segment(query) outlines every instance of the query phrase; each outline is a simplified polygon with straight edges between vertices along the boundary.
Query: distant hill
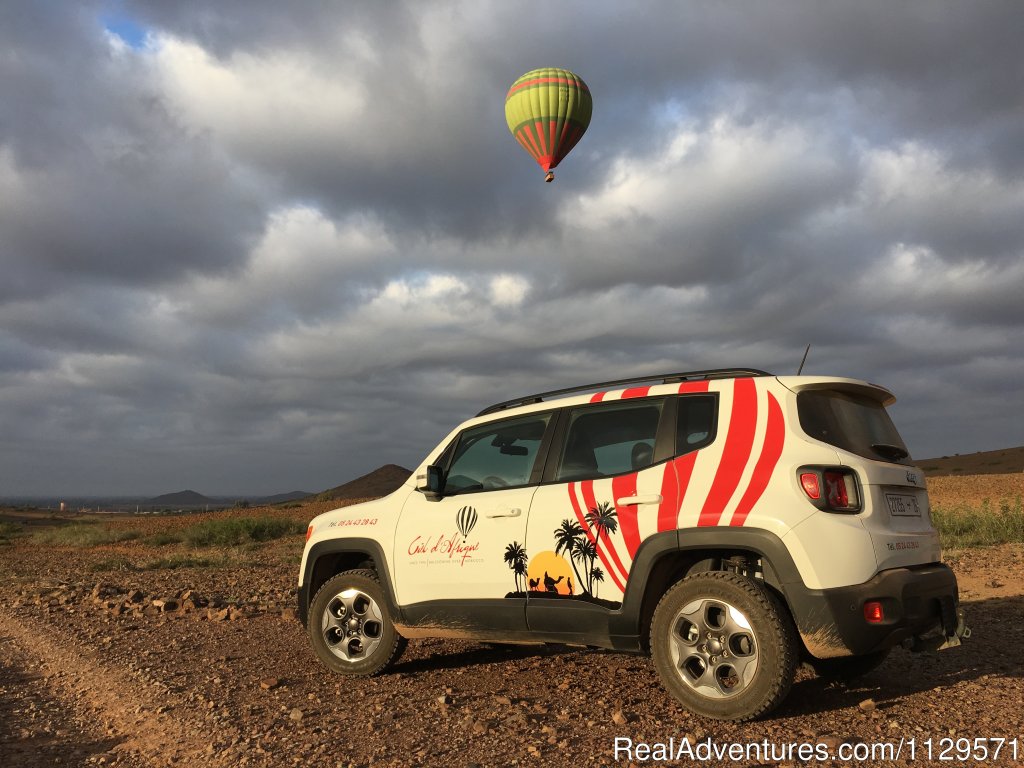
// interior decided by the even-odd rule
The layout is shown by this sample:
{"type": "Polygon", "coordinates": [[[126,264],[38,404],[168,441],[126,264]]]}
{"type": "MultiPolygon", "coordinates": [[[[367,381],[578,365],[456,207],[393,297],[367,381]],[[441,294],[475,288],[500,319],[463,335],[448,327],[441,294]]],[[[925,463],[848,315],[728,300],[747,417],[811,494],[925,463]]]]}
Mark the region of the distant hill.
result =
{"type": "Polygon", "coordinates": [[[339,486],[324,491],[321,496],[328,499],[352,499],[381,497],[389,494],[401,486],[411,476],[411,471],[397,465],[390,464],[381,467],[367,474],[339,486]]]}
{"type": "Polygon", "coordinates": [[[929,477],[957,475],[1001,474],[1024,472],[1024,446],[1019,447],[919,460],[914,461],[929,477]]]}
{"type": "Polygon", "coordinates": [[[255,505],[270,505],[292,501],[302,500],[314,494],[302,491],[294,491],[253,499],[251,503],[255,505]]]}
{"type": "Polygon", "coordinates": [[[180,507],[191,506],[200,506],[210,504],[219,504],[216,500],[212,499],[192,490],[184,490],[179,492],[164,494],[147,500],[146,504],[157,506],[176,506],[180,507]]]}

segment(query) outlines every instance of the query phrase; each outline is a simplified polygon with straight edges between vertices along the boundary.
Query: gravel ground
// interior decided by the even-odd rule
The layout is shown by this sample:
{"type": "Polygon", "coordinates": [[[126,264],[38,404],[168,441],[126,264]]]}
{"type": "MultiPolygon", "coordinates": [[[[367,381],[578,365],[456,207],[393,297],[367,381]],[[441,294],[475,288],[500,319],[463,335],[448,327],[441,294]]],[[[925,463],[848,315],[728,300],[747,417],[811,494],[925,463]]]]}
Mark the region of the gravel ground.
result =
{"type": "MultiPolygon", "coordinates": [[[[664,692],[648,658],[557,646],[496,646],[449,640],[414,640],[393,671],[378,678],[349,680],[331,676],[316,660],[294,615],[295,575],[302,541],[290,540],[214,553],[222,567],[98,571],[109,563],[148,562],[180,551],[133,542],[84,549],[44,546],[22,538],[0,550],[0,766],[109,765],[121,766],[210,765],[442,766],[698,764],[690,760],[644,761],[642,753],[615,752],[616,739],[679,747],[682,742],[762,746],[736,760],[710,760],[703,765],[1024,765],[1024,545],[1010,545],[951,553],[974,635],[963,647],[929,655],[895,651],[882,667],[852,687],[827,683],[802,668],[787,702],[767,719],[741,725],[704,720],[688,713],[664,692]],[[788,745],[807,744],[834,755],[844,743],[863,750],[901,744],[899,759],[810,760],[782,752],[788,745]],[[1016,761],[1009,746],[984,760],[957,759],[955,739],[1018,739],[1016,761]],[[940,760],[941,739],[953,739],[952,760],[940,760]]],[[[159,530],[164,521],[145,520],[146,532],[159,530]]],[[[316,511],[288,511],[306,519],[316,511]]]]}

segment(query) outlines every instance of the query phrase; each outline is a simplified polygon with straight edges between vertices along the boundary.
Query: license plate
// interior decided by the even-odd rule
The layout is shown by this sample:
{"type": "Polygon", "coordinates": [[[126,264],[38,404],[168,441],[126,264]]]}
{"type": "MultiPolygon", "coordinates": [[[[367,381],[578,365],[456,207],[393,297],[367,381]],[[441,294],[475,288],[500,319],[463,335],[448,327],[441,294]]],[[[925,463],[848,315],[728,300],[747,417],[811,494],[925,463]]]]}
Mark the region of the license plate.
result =
{"type": "Polygon", "coordinates": [[[914,495],[892,494],[885,495],[891,516],[913,516],[917,517],[921,516],[921,510],[917,499],[914,495]]]}

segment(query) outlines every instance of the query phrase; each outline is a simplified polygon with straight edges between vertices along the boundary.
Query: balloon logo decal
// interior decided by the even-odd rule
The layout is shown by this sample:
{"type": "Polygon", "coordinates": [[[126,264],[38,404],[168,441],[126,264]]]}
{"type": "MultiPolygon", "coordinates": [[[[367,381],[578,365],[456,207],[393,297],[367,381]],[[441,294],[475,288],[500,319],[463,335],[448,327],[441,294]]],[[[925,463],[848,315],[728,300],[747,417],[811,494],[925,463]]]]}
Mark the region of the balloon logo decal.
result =
{"type": "Polygon", "coordinates": [[[505,112],[508,128],[514,137],[545,173],[545,181],[553,181],[553,170],[580,140],[589,125],[592,114],[592,98],[588,87],[580,77],[568,70],[555,68],[543,68],[530,71],[515,81],[506,95],[505,112]]]}
{"type": "Polygon", "coordinates": [[[456,521],[458,529],[463,538],[467,538],[477,522],[478,517],[475,508],[471,506],[464,506],[457,512],[456,521]]]}

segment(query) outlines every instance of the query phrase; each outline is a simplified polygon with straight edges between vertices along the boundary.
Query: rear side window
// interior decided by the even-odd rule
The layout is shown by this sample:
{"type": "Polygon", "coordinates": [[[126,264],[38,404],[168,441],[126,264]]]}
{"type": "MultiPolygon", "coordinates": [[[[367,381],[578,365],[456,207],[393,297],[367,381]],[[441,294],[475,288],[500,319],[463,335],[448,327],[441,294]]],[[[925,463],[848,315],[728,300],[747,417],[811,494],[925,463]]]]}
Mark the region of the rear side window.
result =
{"type": "Polygon", "coordinates": [[[807,435],[841,449],[869,459],[912,465],[907,448],[882,403],[863,396],[827,390],[799,392],[797,401],[801,427],[807,435]]]}
{"type": "Polygon", "coordinates": [[[690,395],[678,398],[677,415],[676,456],[688,453],[708,445],[715,440],[715,413],[716,397],[709,395],[690,395]]]}
{"type": "Polygon", "coordinates": [[[527,485],[551,414],[543,414],[490,423],[467,430],[459,437],[445,483],[445,492],[450,494],[459,492],[486,490],[527,485]]]}
{"type": "Polygon", "coordinates": [[[571,412],[564,446],[555,479],[565,481],[616,475],[641,470],[653,464],[655,442],[664,400],[642,400],[634,402],[618,402],[606,405],[578,408],[571,412]]]}

